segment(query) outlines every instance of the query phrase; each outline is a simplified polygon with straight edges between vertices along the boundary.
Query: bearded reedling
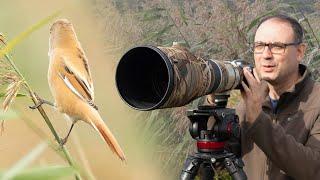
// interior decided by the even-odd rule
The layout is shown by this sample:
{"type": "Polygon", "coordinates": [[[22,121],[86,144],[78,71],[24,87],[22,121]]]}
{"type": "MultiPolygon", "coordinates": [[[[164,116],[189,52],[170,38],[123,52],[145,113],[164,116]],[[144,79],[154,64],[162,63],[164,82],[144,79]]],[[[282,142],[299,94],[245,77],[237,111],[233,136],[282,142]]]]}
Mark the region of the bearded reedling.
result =
{"type": "MultiPolygon", "coordinates": [[[[62,19],[63,20],[58,20],[51,26],[49,42],[49,51],[48,53],[50,61],[48,73],[48,82],[55,101],[54,105],[61,113],[65,113],[72,121],[72,125],[66,137],[62,140],[62,144],[66,143],[68,137],[75,123],[79,120],[89,123],[101,136],[111,149],[121,160],[125,161],[125,156],[117,141],[98,113],[97,106],[93,103],[94,99],[94,90],[91,75],[89,68],[88,62],[80,43],[77,38],[72,24],[68,20],[62,19]]],[[[30,108],[35,108],[44,103],[51,104],[48,102],[38,97],[40,103],[30,108]]]]}

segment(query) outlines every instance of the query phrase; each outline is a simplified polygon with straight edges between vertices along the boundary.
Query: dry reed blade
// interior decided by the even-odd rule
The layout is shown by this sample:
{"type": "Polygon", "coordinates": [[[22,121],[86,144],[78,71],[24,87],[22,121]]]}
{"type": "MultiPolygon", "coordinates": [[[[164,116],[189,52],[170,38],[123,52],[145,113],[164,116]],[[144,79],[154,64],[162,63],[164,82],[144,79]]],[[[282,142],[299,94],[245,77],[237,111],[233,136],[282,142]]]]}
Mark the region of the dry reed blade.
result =
{"type": "Polygon", "coordinates": [[[6,93],[5,98],[2,105],[3,107],[4,112],[6,112],[11,104],[12,104],[14,100],[17,95],[20,88],[22,84],[22,81],[15,81],[10,84],[9,85],[6,90],[6,93]]]}
{"type": "MultiPolygon", "coordinates": [[[[3,106],[3,112],[5,113],[13,102],[19,91],[20,87],[22,83],[22,81],[13,81],[13,82],[9,84],[6,90],[6,92],[2,106],[3,106]]],[[[1,119],[1,123],[0,134],[1,136],[4,131],[4,126],[5,120],[3,119],[1,119]]]]}

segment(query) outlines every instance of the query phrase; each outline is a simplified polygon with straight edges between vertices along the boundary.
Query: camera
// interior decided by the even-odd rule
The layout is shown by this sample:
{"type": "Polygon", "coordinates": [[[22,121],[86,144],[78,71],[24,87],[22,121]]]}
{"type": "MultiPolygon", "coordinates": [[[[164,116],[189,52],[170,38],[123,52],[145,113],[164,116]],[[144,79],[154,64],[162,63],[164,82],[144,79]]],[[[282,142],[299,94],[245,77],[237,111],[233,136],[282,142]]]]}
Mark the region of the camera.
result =
{"type": "Polygon", "coordinates": [[[189,133],[196,142],[198,153],[193,155],[189,155],[184,164],[180,177],[181,180],[194,180],[200,168],[205,174],[202,179],[213,179],[214,175],[213,167],[217,163],[223,165],[233,179],[238,180],[248,179],[242,169],[244,165],[240,157],[240,127],[238,119],[234,109],[226,108],[230,90],[242,88],[241,83],[245,79],[243,73],[243,68],[247,65],[252,72],[252,66],[248,63],[242,60],[236,60],[224,62],[194,56],[194,55],[184,47],[177,45],[170,47],[140,46],[135,47],[126,52],[121,58],[116,69],[116,85],[121,98],[131,107],[135,109],[144,111],[165,108],[177,107],[185,105],[197,98],[214,92],[216,96],[215,105],[204,106],[200,106],[196,109],[187,111],[187,115],[190,121],[189,133]],[[213,116],[217,122],[212,127],[208,127],[208,119],[213,116]]]}
{"type": "Polygon", "coordinates": [[[218,93],[241,88],[241,82],[244,78],[243,73],[243,66],[252,66],[243,60],[225,61],[208,60],[195,56],[185,48],[177,45],[170,47],[140,46],[132,48],[121,57],[116,70],[116,85],[121,98],[131,107],[138,110],[149,110],[182,106],[199,97],[212,93],[218,93]]]}

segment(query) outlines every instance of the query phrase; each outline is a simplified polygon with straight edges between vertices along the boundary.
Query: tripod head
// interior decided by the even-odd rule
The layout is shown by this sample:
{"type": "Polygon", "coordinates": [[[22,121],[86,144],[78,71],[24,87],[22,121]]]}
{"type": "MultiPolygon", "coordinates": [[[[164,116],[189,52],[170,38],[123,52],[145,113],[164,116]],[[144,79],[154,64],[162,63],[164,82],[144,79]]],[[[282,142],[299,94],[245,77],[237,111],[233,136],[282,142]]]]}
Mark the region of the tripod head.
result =
{"type": "Polygon", "coordinates": [[[197,140],[197,147],[199,152],[214,152],[221,151],[225,150],[226,142],[230,139],[232,139],[240,142],[240,128],[239,123],[238,116],[235,115],[235,109],[226,108],[226,106],[229,95],[224,94],[222,95],[217,95],[215,101],[216,105],[199,106],[198,109],[192,110],[187,111],[187,116],[191,122],[191,126],[189,128],[189,132],[193,139],[197,140]],[[208,119],[213,116],[216,121],[212,127],[208,127],[208,119]]]}
{"type": "Polygon", "coordinates": [[[222,163],[234,180],[243,180],[247,178],[242,168],[244,165],[241,159],[239,158],[241,149],[240,146],[240,128],[239,121],[234,109],[226,108],[227,102],[230,95],[228,94],[215,95],[215,105],[198,106],[198,109],[191,110],[187,111],[187,115],[191,123],[189,130],[190,134],[196,141],[198,152],[194,156],[190,155],[185,162],[180,178],[184,180],[190,180],[194,179],[200,167],[205,171],[205,175],[204,179],[213,179],[214,173],[213,168],[215,163],[218,162],[222,163]],[[216,121],[212,127],[208,127],[208,119],[213,116],[216,121]]]}

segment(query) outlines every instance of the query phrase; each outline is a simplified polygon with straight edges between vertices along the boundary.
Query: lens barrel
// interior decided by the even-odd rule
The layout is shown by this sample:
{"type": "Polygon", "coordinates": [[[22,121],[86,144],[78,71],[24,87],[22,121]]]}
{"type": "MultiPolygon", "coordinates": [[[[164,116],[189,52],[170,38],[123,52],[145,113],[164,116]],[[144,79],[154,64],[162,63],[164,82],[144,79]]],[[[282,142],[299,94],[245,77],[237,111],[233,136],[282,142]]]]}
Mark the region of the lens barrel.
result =
{"type": "Polygon", "coordinates": [[[130,106],[135,109],[142,110],[150,110],[162,108],[178,107],[186,104],[197,98],[213,92],[224,92],[239,87],[243,78],[242,68],[239,64],[245,63],[244,61],[220,62],[222,61],[207,60],[195,56],[185,48],[180,46],[165,47],[143,46],[139,46],[131,49],[123,55],[118,64],[116,72],[116,85],[121,98],[130,106]]]}

